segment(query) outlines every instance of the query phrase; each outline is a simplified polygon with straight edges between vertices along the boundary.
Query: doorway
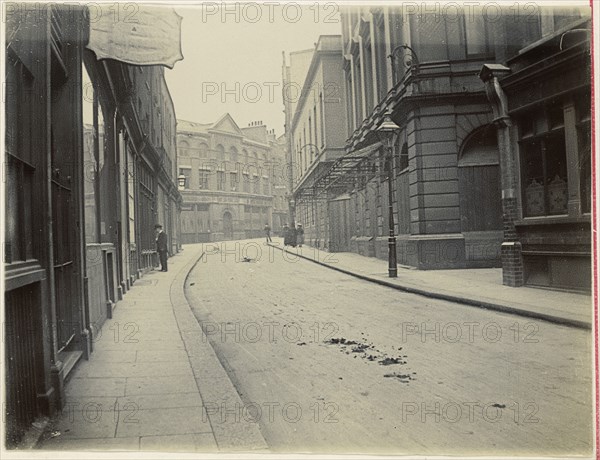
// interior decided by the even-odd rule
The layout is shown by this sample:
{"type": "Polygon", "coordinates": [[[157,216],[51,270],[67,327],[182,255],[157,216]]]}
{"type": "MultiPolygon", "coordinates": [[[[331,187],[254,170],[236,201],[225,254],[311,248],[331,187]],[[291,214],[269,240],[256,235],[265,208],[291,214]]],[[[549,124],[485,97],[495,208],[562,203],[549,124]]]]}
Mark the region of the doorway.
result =
{"type": "Polygon", "coordinates": [[[224,237],[227,241],[233,239],[233,221],[231,213],[229,211],[225,211],[223,215],[223,227],[224,237]]]}

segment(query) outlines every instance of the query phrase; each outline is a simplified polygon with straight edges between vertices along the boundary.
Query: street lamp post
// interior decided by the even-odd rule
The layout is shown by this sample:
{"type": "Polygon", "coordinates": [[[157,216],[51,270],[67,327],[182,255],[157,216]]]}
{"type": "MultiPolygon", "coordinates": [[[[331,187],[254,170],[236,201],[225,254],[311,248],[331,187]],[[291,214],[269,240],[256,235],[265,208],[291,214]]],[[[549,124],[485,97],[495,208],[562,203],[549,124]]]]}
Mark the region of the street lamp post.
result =
{"type": "Polygon", "coordinates": [[[386,114],[383,121],[375,131],[379,139],[386,148],[386,161],[388,164],[388,208],[389,226],[388,249],[388,274],[390,278],[397,278],[397,263],[396,244],[395,229],[393,213],[393,188],[392,181],[394,180],[393,173],[393,148],[400,128],[391,118],[389,114],[386,114]]]}
{"type": "Polygon", "coordinates": [[[292,196],[289,200],[289,210],[290,214],[289,219],[290,226],[291,225],[295,226],[295,218],[296,202],[292,196]]]}
{"type": "Polygon", "coordinates": [[[411,69],[417,70],[419,66],[419,62],[418,57],[414,50],[406,44],[400,44],[394,48],[388,58],[390,58],[392,67],[392,74],[394,86],[397,82],[397,74],[396,55],[398,50],[402,49],[409,54],[405,57],[403,62],[406,68],[411,69]]]}

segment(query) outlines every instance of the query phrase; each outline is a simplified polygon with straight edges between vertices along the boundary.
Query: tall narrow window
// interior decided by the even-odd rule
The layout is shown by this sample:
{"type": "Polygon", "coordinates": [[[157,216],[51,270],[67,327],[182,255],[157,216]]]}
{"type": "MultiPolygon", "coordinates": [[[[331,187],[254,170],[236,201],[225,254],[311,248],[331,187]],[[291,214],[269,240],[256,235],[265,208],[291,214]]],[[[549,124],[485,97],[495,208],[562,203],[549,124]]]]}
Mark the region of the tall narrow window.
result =
{"type": "Polygon", "coordinates": [[[324,112],[323,97],[322,92],[319,96],[319,105],[320,117],[319,116],[320,123],[320,138],[321,142],[319,146],[324,147],[325,143],[325,139],[324,118],[324,112]]]}
{"type": "Polygon", "coordinates": [[[225,172],[223,171],[217,171],[217,190],[222,191],[226,190],[225,189],[225,172]]]}
{"type": "Polygon", "coordinates": [[[370,38],[363,41],[364,71],[365,78],[364,85],[366,109],[367,116],[370,114],[374,107],[373,81],[372,62],[372,51],[370,38]]]}
{"type": "Polygon", "coordinates": [[[523,213],[525,217],[566,214],[568,194],[566,153],[563,114],[562,105],[558,104],[548,108],[543,115],[539,116],[528,114],[520,120],[520,139],[523,203],[523,213]]]}
{"type": "Polygon", "coordinates": [[[209,171],[204,169],[200,169],[199,172],[199,189],[206,190],[209,188],[209,171]]]}
{"type": "Polygon", "coordinates": [[[317,109],[316,104],[313,108],[313,112],[314,132],[314,140],[313,142],[315,146],[319,146],[318,141],[319,133],[317,127],[317,109]]]}
{"type": "Polygon", "coordinates": [[[362,123],[363,117],[362,88],[361,65],[360,59],[357,57],[355,57],[354,82],[354,98],[356,107],[355,114],[355,127],[359,127],[362,123]]]}
{"type": "Polygon", "coordinates": [[[353,85],[352,78],[350,63],[348,61],[345,71],[346,76],[345,85],[346,94],[347,126],[347,137],[350,137],[354,131],[355,127],[355,121],[353,113],[353,108],[356,102],[353,98],[352,85],[353,85]]]}
{"type": "Polygon", "coordinates": [[[466,53],[468,57],[476,56],[484,56],[490,53],[490,45],[488,35],[489,20],[487,20],[483,10],[475,8],[474,10],[464,15],[466,53]]]}
{"type": "Polygon", "coordinates": [[[314,149],[312,145],[311,146],[313,137],[312,132],[312,121],[310,115],[308,121],[309,136],[308,140],[309,144],[305,144],[305,148],[308,149],[308,162],[310,166],[313,163],[314,159],[313,157],[314,153],[314,149]]]}
{"type": "Polygon", "coordinates": [[[378,102],[384,99],[388,91],[387,82],[387,65],[388,59],[386,55],[385,27],[383,10],[381,8],[378,13],[374,15],[375,31],[375,59],[377,74],[377,98],[378,102]]]}

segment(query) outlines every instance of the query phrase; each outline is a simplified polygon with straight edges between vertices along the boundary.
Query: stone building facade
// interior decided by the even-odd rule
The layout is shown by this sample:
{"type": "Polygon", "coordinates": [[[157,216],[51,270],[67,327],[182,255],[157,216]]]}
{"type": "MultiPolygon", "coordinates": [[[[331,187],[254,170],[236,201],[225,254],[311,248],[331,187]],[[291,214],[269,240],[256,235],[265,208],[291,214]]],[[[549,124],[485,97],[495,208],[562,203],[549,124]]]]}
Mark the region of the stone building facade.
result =
{"type": "Polygon", "coordinates": [[[254,122],[241,129],[228,113],[212,124],[202,124],[179,120],[177,128],[178,161],[179,175],[185,182],[181,192],[183,199],[181,221],[182,243],[191,243],[263,237],[265,222],[270,225],[274,233],[280,232],[287,215],[285,176],[286,167],[284,146],[262,122],[254,122]]]}
{"type": "Polygon", "coordinates": [[[510,17],[496,29],[495,40],[498,44],[497,60],[482,67],[480,77],[485,84],[493,111],[500,156],[504,226],[502,257],[504,283],[511,286],[532,285],[551,288],[584,291],[591,290],[591,218],[592,208],[591,163],[592,159],[591,136],[591,68],[590,49],[591,21],[589,8],[571,8],[564,6],[542,9],[534,21],[518,37],[513,34],[510,17]]]}
{"type": "Polygon", "coordinates": [[[327,245],[333,250],[347,250],[388,260],[388,176],[392,178],[392,206],[399,264],[425,269],[503,267],[503,283],[513,286],[527,284],[570,289],[589,290],[590,246],[589,239],[590,185],[589,8],[536,7],[530,14],[517,14],[508,7],[492,20],[476,7],[459,9],[453,20],[434,11],[439,5],[425,11],[400,6],[346,7],[342,12],[346,135],[345,152],[328,170],[314,179],[313,188],[328,204],[329,228],[327,245]],[[391,160],[376,131],[388,113],[399,129],[391,160]]]}
{"type": "Polygon", "coordinates": [[[431,269],[499,266],[502,235],[498,153],[491,111],[477,72],[493,54],[488,22],[462,19],[451,24],[430,14],[410,14],[402,7],[348,7],[342,13],[343,56],[344,60],[343,86],[347,101],[345,114],[347,139],[345,153],[320,180],[330,204],[331,247],[388,260],[388,177],[392,177],[392,204],[398,263],[423,269],[431,269]],[[399,128],[391,163],[375,130],[382,122],[388,113],[399,128]]]}
{"type": "Polygon", "coordinates": [[[328,202],[325,196],[316,193],[315,182],[344,152],[345,132],[345,98],[343,90],[343,61],[341,35],[320,36],[312,52],[291,53],[289,65],[284,64],[284,100],[287,120],[286,133],[291,153],[290,157],[292,178],[294,211],[296,224],[302,224],[305,231],[305,241],[317,247],[328,247],[330,243],[329,233],[328,202]]]}
{"type": "Polygon", "coordinates": [[[16,446],[38,417],[50,416],[65,404],[64,383],[80,360],[93,358],[93,343],[116,304],[143,273],[154,267],[154,225],[161,215],[172,238],[172,253],[177,248],[177,225],[180,196],[176,186],[175,123],[174,110],[161,66],[137,66],[111,59],[99,59],[88,48],[89,20],[84,7],[50,4],[33,4],[29,7],[7,10],[6,23],[6,139],[6,182],[4,262],[6,339],[4,348],[6,368],[6,445],[16,446]],[[159,202],[159,189],[164,192],[159,202]]]}

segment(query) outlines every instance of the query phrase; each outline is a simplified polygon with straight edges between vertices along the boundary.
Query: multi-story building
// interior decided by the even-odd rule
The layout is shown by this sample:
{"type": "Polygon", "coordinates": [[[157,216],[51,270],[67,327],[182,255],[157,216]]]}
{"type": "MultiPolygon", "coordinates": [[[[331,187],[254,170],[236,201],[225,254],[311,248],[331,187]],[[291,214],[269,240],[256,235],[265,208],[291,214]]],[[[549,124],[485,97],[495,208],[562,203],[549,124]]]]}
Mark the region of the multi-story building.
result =
{"type": "Polygon", "coordinates": [[[562,7],[543,7],[519,34],[515,36],[512,17],[507,17],[495,30],[494,41],[497,45],[496,59],[485,64],[479,75],[485,84],[492,108],[500,162],[504,231],[502,249],[503,283],[513,286],[527,285],[586,291],[591,290],[591,155],[591,69],[590,50],[591,20],[589,7],[576,8],[562,7]]]}
{"type": "Polygon", "coordinates": [[[290,198],[288,185],[288,176],[291,172],[288,168],[287,155],[287,140],[284,133],[275,140],[276,141],[271,143],[271,160],[272,164],[269,168],[271,176],[273,177],[272,181],[271,193],[273,197],[272,222],[273,235],[283,236],[282,228],[286,223],[290,225],[289,218],[289,200],[290,198]]]}
{"type": "Polygon", "coordinates": [[[280,202],[284,189],[286,165],[281,141],[277,142],[273,131],[268,131],[263,122],[251,122],[248,127],[240,128],[228,113],[212,124],[202,124],[181,120],[177,123],[178,170],[184,184],[180,191],[183,197],[181,220],[182,243],[191,243],[263,237],[265,223],[269,224],[275,232],[279,232],[285,217],[285,203],[280,202]]]}
{"type": "Polygon", "coordinates": [[[12,10],[6,17],[6,140],[6,161],[7,166],[4,261],[5,286],[6,427],[6,442],[11,446],[19,441],[36,417],[50,415],[64,404],[64,382],[80,358],[90,359],[94,339],[115,306],[143,271],[153,268],[155,250],[154,225],[160,217],[177,245],[177,211],[180,205],[180,196],[176,187],[175,119],[173,105],[165,85],[161,66],[135,66],[113,59],[101,60],[88,48],[89,22],[84,8],[51,4],[36,4],[27,8],[12,10]]]}
{"type": "Polygon", "coordinates": [[[303,224],[306,242],[317,247],[328,247],[330,243],[329,230],[328,203],[325,196],[316,193],[315,182],[344,152],[345,142],[345,98],[343,90],[343,60],[341,35],[320,36],[313,50],[291,53],[289,66],[284,61],[284,101],[287,120],[286,133],[291,154],[293,197],[296,224],[303,224]]]}
{"type": "Polygon", "coordinates": [[[349,7],[342,10],[342,26],[347,132],[346,153],[315,181],[315,187],[329,202],[331,248],[388,259],[388,177],[392,176],[392,206],[399,263],[423,269],[503,266],[504,284],[517,286],[523,283],[589,290],[590,245],[589,240],[590,161],[589,116],[589,9],[534,8],[520,14],[507,7],[498,17],[488,18],[485,11],[471,5],[451,15],[429,8],[393,6],[349,7]],[[376,130],[388,113],[399,129],[391,163],[376,130]]]}

